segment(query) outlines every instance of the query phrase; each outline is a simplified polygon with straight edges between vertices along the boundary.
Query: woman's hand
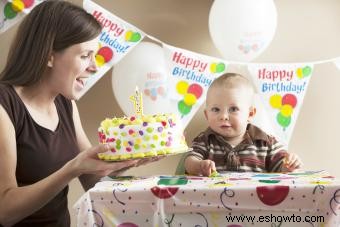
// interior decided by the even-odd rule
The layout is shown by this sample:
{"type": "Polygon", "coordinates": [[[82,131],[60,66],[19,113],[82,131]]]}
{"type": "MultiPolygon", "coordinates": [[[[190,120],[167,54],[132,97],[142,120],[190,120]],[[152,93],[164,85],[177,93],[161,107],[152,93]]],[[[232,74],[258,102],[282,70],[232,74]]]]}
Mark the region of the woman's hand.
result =
{"type": "Polygon", "coordinates": [[[158,161],[164,158],[166,156],[161,155],[163,156],[158,156],[147,158],[139,159],[137,163],[136,162],[135,167],[142,166],[140,165],[145,165],[153,162],[158,161]]]}
{"type": "Polygon", "coordinates": [[[115,147],[111,144],[100,144],[102,145],[95,146],[83,151],[74,158],[67,164],[71,165],[74,171],[75,177],[79,176],[83,174],[93,174],[101,176],[105,176],[112,172],[116,172],[120,170],[135,166],[138,161],[136,160],[131,160],[116,162],[111,162],[98,159],[98,153],[109,151],[115,147]]]}

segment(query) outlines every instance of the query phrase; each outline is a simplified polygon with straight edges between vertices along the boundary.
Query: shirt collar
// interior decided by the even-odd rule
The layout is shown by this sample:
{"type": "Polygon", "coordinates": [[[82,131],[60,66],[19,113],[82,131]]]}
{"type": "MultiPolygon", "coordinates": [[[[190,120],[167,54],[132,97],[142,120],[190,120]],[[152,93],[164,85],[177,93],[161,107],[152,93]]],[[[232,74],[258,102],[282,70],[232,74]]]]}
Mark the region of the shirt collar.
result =
{"type": "MultiPolygon", "coordinates": [[[[244,140],[240,143],[254,144],[254,142],[258,140],[267,142],[268,143],[270,142],[267,134],[262,130],[256,126],[248,123],[246,133],[244,140]]],[[[219,137],[224,140],[224,138],[220,135],[214,131],[209,127],[204,132],[206,138],[207,138],[211,135],[215,136],[216,138],[220,138],[219,137]]]]}

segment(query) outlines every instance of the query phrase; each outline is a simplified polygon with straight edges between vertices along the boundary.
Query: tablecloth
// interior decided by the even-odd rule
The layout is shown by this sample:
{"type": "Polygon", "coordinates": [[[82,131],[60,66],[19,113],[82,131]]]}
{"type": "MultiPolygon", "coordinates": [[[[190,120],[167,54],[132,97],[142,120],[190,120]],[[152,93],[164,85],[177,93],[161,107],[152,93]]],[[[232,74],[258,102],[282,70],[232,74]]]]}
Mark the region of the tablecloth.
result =
{"type": "Polygon", "coordinates": [[[340,226],[340,180],[330,175],[325,171],[306,171],[293,173],[250,173],[228,172],[216,177],[174,176],[154,176],[136,177],[132,176],[118,177],[108,181],[99,182],[82,196],[73,207],[77,210],[77,226],[114,226],[118,227],[155,226],[215,226],[237,227],[260,226],[274,227],[295,226],[325,226],[336,227],[340,226]]]}

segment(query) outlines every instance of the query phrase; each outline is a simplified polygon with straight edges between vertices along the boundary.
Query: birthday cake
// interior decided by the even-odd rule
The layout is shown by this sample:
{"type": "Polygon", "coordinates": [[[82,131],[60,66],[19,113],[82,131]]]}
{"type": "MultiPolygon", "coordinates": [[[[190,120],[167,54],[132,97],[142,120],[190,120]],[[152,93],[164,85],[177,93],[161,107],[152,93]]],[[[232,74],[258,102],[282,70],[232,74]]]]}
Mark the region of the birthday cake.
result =
{"type": "Polygon", "coordinates": [[[115,161],[150,157],[186,152],[188,149],[183,133],[183,129],[180,122],[177,118],[175,114],[160,114],[156,115],[143,115],[119,118],[106,119],[102,121],[98,130],[100,143],[113,143],[114,147],[113,150],[98,154],[99,158],[108,161],[115,161]]]}

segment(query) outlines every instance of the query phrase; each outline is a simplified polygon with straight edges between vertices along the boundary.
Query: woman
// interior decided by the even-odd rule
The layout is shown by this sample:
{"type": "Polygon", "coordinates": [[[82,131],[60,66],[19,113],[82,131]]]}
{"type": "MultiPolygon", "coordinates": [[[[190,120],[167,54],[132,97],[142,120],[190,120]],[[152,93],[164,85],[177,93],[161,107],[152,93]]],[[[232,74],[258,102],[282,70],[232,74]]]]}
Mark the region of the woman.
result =
{"type": "Polygon", "coordinates": [[[15,39],[11,47],[6,66],[1,74],[0,91],[0,225],[7,226],[70,226],[70,220],[67,204],[68,183],[74,178],[78,176],[85,190],[93,186],[101,177],[113,172],[118,173],[130,167],[140,164],[136,161],[128,161],[116,163],[105,162],[98,159],[97,153],[111,149],[110,145],[101,145],[92,147],[83,130],[75,102],[84,86],[87,78],[96,71],[94,55],[98,46],[96,38],[101,33],[101,26],[93,17],[81,8],[68,2],[47,0],[43,2],[34,8],[21,24],[15,39]]]}

